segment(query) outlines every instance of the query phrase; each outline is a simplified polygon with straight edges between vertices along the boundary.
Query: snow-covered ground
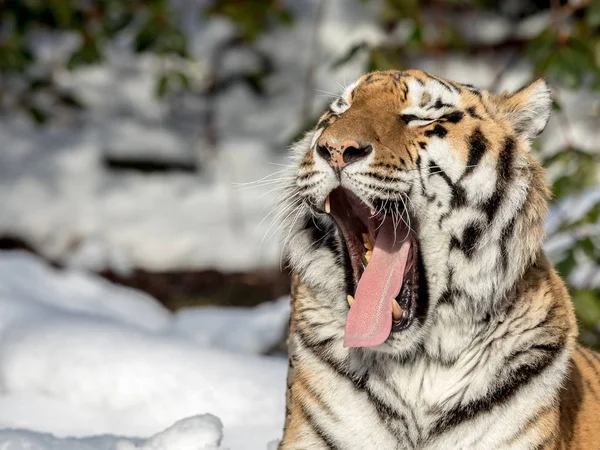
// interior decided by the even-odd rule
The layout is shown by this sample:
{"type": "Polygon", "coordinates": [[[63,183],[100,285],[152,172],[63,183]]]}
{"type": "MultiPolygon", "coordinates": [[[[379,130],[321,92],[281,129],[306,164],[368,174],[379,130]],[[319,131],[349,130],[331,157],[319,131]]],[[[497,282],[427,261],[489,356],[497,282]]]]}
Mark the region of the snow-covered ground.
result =
{"type": "Polygon", "coordinates": [[[266,449],[267,443],[280,437],[284,415],[286,360],[258,355],[280,338],[289,313],[286,298],[251,310],[181,310],[174,316],[152,298],[140,292],[117,286],[95,276],[70,270],[60,271],[23,252],[0,252],[0,430],[0,448],[7,450],[26,449],[50,450],[93,449],[196,450],[217,448],[223,427],[222,447],[237,450],[266,449]],[[114,436],[130,436],[138,439],[121,439],[114,436]]]}

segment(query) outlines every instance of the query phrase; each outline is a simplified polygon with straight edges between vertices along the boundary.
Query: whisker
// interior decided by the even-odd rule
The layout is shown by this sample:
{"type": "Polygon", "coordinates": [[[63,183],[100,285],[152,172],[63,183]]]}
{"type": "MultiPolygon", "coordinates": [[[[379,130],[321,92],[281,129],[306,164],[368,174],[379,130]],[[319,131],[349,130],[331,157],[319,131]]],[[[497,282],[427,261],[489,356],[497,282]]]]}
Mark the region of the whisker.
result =
{"type": "Polygon", "coordinates": [[[316,92],[321,92],[319,93],[325,94],[332,97],[337,97],[340,95],[332,92],[320,89],[315,89],[316,92]]]}
{"type": "Polygon", "coordinates": [[[298,211],[291,225],[287,236],[284,240],[281,248],[280,255],[280,270],[283,270],[283,254],[284,250],[289,243],[291,239],[291,234],[297,221],[299,217],[303,211],[302,209],[298,209],[298,211]]]}
{"type": "Polygon", "coordinates": [[[280,167],[282,167],[290,169],[296,169],[296,165],[292,164],[284,164],[272,162],[269,161],[268,164],[280,167]]]}

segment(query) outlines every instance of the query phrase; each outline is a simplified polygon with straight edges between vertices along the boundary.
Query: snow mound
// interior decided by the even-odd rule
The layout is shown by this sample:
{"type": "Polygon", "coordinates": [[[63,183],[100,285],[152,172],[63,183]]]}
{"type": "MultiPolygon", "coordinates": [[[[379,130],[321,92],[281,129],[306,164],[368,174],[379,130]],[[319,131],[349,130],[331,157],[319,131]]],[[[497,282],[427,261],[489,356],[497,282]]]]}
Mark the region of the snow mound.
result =
{"type": "Polygon", "coordinates": [[[221,419],[224,428],[223,447],[232,450],[265,449],[267,443],[280,436],[284,417],[286,362],[283,358],[271,358],[247,353],[263,348],[275,339],[267,330],[283,326],[287,303],[284,299],[256,310],[211,309],[205,317],[197,310],[174,316],[150,297],[133,290],[115,286],[94,276],[51,268],[30,255],[19,252],[0,252],[0,428],[33,430],[54,435],[14,435],[4,430],[0,436],[0,449],[89,449],[114,447],[96,447],[88,440],[58,440],[54,437],[81,437],[99,435],[154,437],[142,443],[131,441],[118,449],[189,449],[218,448],[221,425],[216,418],[197,420],[199,414],[213,414],[221,419]],[[3,448],[1,439],[11,439],[3,448]],[[174,427],[155,435],[174,423],[174,427]]]}
{"type": "Polygon", "coordinates": [[[166,430],[155,435],[146,440],[127,439],[109,435],[84,438],[58,438],[48,433],[40,433],[24,430],[0,430],[0,449],[5,450],[219,450],[223,434],[223,427],[221,421],[216,417],[209,414],[204,414],[180,420],[166,430]]]}
{"type": "Polygon", "coordinates": [[[221,421],[216,417],[209,414],[182,419],[166,430],[153,436],[141,445],[136,445],[130,441],[122,441],[117,443],[116,450],[218,450],[222,439],[222,433],[223,427],[221,421]]]}

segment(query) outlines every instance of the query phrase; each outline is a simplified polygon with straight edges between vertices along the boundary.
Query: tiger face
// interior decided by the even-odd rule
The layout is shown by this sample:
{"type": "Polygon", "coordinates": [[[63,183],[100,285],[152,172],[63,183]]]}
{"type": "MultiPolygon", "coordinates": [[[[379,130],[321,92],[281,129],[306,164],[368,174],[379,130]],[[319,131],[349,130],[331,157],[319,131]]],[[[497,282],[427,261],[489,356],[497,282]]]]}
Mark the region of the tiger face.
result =
{"type": "Polygon", "coordinates": [[[420,345],[433,354],[453,340],[461,341],[458,322],[483,320],[504,301],[507,293],[540,249],[547,194],[543,171],[529,153],[529,141],[544,129],[552,102],[546,82],[539,80],[515,93],[498,95],[413,70],[378,72],[365,75],[344,90],[318,122],[317,127],[295,146],[295,162],[284,202],[288,257],[291,267],[312,292],[311,298],[295,306],[299,322],[313,331],[316,339],[343,339],[344,347],[370,347],[389,353],[408,355],[420,345]]]}

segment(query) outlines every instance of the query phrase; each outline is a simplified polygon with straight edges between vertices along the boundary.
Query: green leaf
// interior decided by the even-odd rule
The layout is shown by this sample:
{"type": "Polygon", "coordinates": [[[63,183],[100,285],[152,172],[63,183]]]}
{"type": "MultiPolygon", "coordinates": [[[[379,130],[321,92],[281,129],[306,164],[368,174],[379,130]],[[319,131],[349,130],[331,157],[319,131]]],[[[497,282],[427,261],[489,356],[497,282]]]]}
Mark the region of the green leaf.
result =
{"type": "Polygon", "coordinates": [[[69,92],[60,92],[56,94],[57,100],[64,106],[69,107],[75,109],[83,109],[84,105],[81,102],[73,93],[69,92]]]}
{"type": "Polygon", "coordinates": [[[48,115],[46,112],[39,108],[33,105],[30,105],[27,109],[29,114],[36,124],[40,125],[44,123],[48,120],[48,115]]]}
{"type": "Polygon", "coordinates": [[[588,6],[585,12],[585,20],[588,25],[592,28],[596,28],[596,27],[600,26],[600,2],[596,0],[591,2],[590,6],[588,6]]]}
{"type": "Polygon", "coordinates": [[[80,48],[73,53],[69,59],[67,63],[67,68],[71,70],[84,65],[88,65],[100,62],[102,58],[101,54],[95,41],[89,40],[80,48]]]}
{"type": "Polygon", "coordinates": [[[158,38],[158,32],[152,26],[150,22],[148,22],[139,30],[134,39],[134,50],[139,53],[149,50],[154,44],[158,38]]]}
{"type": "Polygon", "coordinates": [[[590,237],[586,237],[576,242],[576,247],[582,249],[583,251],[590,259],[595,260],[596,258],[596,250],[595,245],[591,238],[590,237]]]}
{"type": "Polygon", "coordinates": [[[334,60],[331,67],[334,69],[344,65],[350,61],[363,50],[367,48],[366,43],[362,42],[351,47],[349,51],[338,59],[334,60]]]}
{"type": "Polygon", "coordinates": [[[169,76],[166,74],[162,74],[159,79],[157,83],[156,92],[157,97],[162,98],[167,94],[169,86],[169,76]]]}
{"type": "Polygon", "coordinates": [[[592,223],[593,224],[598,223],[598,222],[600,218],[600,203],[598,203],[592,207],[586,214],[586,219],[588,223],[592,223]]]}
{"type": "Polygon", "coordinates": [[[574,255],[573,249],[570,249],[567,253],[566,258],[559,262],[555,266],[556,269],[562,277],[566,279],[571,273],[576,266],[576,261],[574,255]]]}
{"type": "Polygon", "coordinates": [[[186,90],[190,89],[191,85],[189,77],[184,73],[179,71],[172,72],[172,76],[179,82],[181,88],[186,89],[186,90]]]}
{"type": "Polygon", "coordinates": [[[577,290],[571,293],[577,314],[577,315],[583,324],[594,329],[600,323],[600,298],[598,297],[598,293],[590,290],[577,290]]]}

